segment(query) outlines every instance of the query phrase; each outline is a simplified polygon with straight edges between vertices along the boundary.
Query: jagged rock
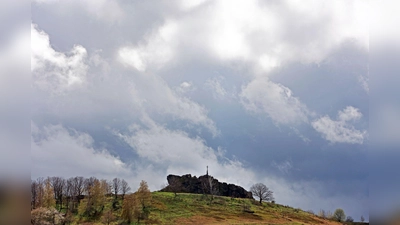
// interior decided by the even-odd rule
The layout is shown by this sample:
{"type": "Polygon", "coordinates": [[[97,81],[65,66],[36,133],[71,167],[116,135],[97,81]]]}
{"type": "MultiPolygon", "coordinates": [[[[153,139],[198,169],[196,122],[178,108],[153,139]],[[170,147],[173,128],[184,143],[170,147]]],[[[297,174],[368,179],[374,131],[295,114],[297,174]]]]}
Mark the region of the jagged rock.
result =
{"type": "Polygon", "coordinates": [[[221,196],[225,196],[239,198],[253,198],[252,193],[247,191],[242,187],[232,184],[228,184],[224,182],[222,183],[213,177],[208,175],[204,175],[197,178],[196,176],[191,177],[191,174],[187,174],[182,176],[172,175],[167,175],[168,186],[159,191],[170,192],[185,193],[206,194],[210,194],[209,183],[209,179],[211,179],[213,188],[215,192],[213,194],[221,196]]]}

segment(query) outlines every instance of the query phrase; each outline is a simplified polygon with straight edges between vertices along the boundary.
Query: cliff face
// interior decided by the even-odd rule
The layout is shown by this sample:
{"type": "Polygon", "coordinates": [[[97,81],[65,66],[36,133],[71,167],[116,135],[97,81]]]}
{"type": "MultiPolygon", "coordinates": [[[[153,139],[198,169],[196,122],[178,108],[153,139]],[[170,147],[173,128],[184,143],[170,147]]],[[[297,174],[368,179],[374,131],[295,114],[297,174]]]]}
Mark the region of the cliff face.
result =
{"type": "Polygon", "coordinates": [[[162,189],[161,191],[183,193],[209,194],[212,192],[215,195],[232,197],[239,198],[253,198],[252,193],[247,191],[243,188],[239,186],[232,184],[222,183],[213,177],[208,175],[204,175],[197,178],[196,176],[191,177],[191,174],[181,176],[173,175],[167,175],[168,186],[162,189]]]}

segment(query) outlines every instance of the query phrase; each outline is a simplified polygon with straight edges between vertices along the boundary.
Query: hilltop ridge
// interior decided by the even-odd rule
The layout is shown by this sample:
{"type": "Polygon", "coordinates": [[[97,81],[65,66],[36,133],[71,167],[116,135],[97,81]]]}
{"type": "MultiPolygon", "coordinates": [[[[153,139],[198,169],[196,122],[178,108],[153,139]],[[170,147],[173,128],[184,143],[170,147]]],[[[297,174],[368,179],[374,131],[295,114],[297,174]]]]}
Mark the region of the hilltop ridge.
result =
{"type": "Polygon", "coordinates": [[[188,174],[181,176],[171,174],[167,176],[168,186],[167,186],[159,191],[164,192],[186,193],[201,194],[212,194],[220,196],[232,197],[237,198],[248,198],[253,199],[252,193],[246,190],[242,187],[234,184],[229,184],[225,182],[220,182],[216,179],[208,174],[198,177],[188,174]]]}

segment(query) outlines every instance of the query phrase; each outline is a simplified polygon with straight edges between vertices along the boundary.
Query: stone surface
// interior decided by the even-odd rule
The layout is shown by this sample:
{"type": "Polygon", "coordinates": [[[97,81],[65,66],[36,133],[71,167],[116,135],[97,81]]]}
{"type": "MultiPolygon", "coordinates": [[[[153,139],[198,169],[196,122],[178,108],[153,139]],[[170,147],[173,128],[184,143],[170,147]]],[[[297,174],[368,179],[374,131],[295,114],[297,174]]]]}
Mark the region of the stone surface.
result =
{"type": "Polygon", "coordinates": [[[220,182],[216,179],[208,175],[204,175],[197,178],[196,176],[191,176],[191,174],[187,174],[182,176],[172,175],[167,175],[168,186],[159,191],[182,193],[209,194],[211,190],[214,195],[225,196],[239,198],[253,198],[252,193],[246,190],[242,187],[232,184],[228,184],[224,182],[220,182]],[[210,180],[211,182],[212,191],[210,188],[210,180]]]}

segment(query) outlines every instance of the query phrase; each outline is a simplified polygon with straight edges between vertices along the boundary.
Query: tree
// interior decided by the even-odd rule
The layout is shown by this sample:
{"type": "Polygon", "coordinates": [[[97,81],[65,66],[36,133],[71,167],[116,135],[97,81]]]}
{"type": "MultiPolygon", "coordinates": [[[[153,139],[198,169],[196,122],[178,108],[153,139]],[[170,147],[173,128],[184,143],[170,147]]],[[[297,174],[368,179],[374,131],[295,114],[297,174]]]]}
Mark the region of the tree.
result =
{"type": "Polygon", "coordinates": [[[127,221],[129,225],[140,213],[139,209],[139,205],[137,201],[136,196],[135,194],[130,194],[125,197],[123,201],[121,213],[121,218],[126,221],[127,221]]]}
{"type": "Polygon", "coordinates": [[[123,179],[122,178],[121,185],[122,199],[124,199],[125,194],[129,192],[131,189],[128,183],[123,179]]]}
{"type": "Polygon", "coordinates": [[[40,177],[36,179],[38,180],[32,182],[31,185],[32,201],[32,208],[37,209],[35,208],[43,207],[44,191],[44,185],[45,183],[44,178],[40,177]]]}
{"type": "Polygon", "coordinates": [[[103,214],[102,219],[102,221],[103,223],[108,225],[115,220],[115,216],[113,214],[112,210],[108,210],[103,214]]]}
{"type": "Polygon", "coordinates": [[[361,217],[361,222],[364,222],[365,220],[365,219],[362,215],[361,217]]]}
{"type": "Polygon", "coordinates": [[[31,210],[35,209],[36,208],[36,204],[38,197],[38,185],[36,181],[32,180],[31,181],[31,210]]]}
{"type": "Polygon", "coordinates": [[[60,210],[62,209],[63,197],[64,192],[63,192],[65,184],[65,180],[63,178],[59,177],[51,177],[50,179],[51,185],[52,185],[55,196],[56,201],[56,205],[58,205],[60,210]]]}
{"type": "Polygon", "coordinates": [[[101,182],[101,186],[105,194],[108,196],[112,193],[112,184],[105,179],[103,179],[99,182],[101,182]]]}
{"type": "Polygon", "coordinates": [[[87,192],[89,193],[87,197],[83,200],[82,201],[78,209],[78,214],[82,215],[80,216],[85,216],[94,217],[98,215],[103,211],[105,203],[105,190],[102,186],[100,181],[98,179],[94,178],[92,184],[91,181],[87,188],[88,188],[87,192]]]}
{"type": "Polygon", "coordinates": [[[84,183],[85,179],[82,177],[74,177],[73,180],[73,186],[75,190],[74,189],[75,195],[78,199],[79,197],[79,196],[83,194],[84,190],[84,183]]]}
{"type": "Polygon", "coordinates": [[[152,198],[151,193],[148,187],[148,185],[146,181],[142,180],[138,189],[136,193],[135,193],[137,201],[139,205],[140,213],[137,218],[138,223],[140,219],[145,219],[149,217],[150,211],[151,202],[152,198]]]}
{"type": "Polygon", "coordinates": [[[63,195],[65,199],[67,212],[70,208],[69,203],[70,205],[70,201],[73,196],[74,192],[73,187],[73,178],[70,178],[66,180],[65,183],[63,190],[63,195]]]}
{"type": "Polygon", "coordinates": [[[326,218],[326,214],[325,210],[321,209],[318,214],[318,216],[322,218],[326,218]]]}
{"type": "Polygon", "coordinates": [[[347,222],[354,222],[354,220],[351,216],[347,216],[346,221],[347,222]]]}
{"type": "Polygon", "coordinates": [[[118,178],[114,178],[112,184],[113,192],[114,190],[115,199],[117,199],[117,196],[118,194],[121,190],[121,180],[118,178]]]}
{"type": "Polygon", "coordinates": [[[48,208],[54,208],[56,204],[55,198],[54,197],[54,193],[53,189],[51,185],[51,181],[50,178],[47,178],[44,183],[43,203],[43,207],[48,208]]]}
{"type": "Polygon", "coordinates": [[[261,183],[257,183],[252,186],[250,190],[254,196],[258,197],[261,205],[262,201],[272,201],[274,200],[273,196],[273,192],[265,185],[261,183]]]}
{"type": "Polygon", "coordinates": [[[333,215],[333,219],[339,222],[343,222],[346,218],[346,216],[343,209],[339,208],[337,209],[336,209],[333,215]]]}

